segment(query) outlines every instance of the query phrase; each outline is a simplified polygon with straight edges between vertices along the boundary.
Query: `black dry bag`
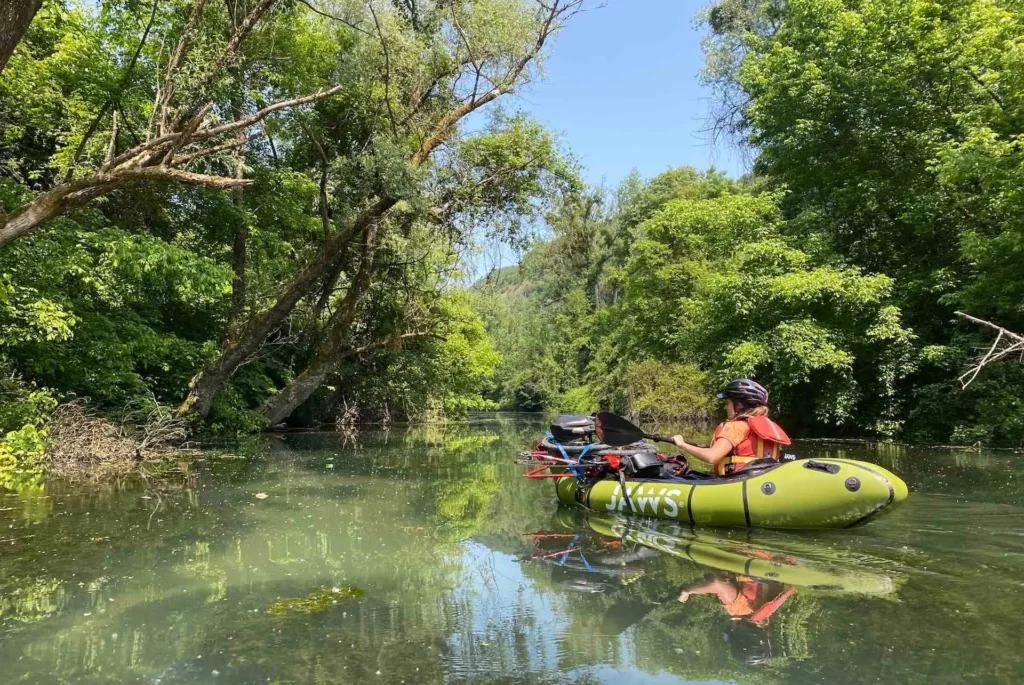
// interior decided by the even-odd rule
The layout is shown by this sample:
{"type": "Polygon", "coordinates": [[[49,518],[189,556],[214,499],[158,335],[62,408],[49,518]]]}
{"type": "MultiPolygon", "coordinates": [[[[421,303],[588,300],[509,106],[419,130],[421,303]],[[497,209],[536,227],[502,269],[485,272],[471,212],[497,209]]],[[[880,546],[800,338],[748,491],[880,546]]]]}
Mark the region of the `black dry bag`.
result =
{"type": "Polygon", "coordinates": [[[576,415],[560,415],[550,423],[550,429],[553,439],[559,442],[587,439],[594,435],[595,426],[593,417],[576,415]]]}

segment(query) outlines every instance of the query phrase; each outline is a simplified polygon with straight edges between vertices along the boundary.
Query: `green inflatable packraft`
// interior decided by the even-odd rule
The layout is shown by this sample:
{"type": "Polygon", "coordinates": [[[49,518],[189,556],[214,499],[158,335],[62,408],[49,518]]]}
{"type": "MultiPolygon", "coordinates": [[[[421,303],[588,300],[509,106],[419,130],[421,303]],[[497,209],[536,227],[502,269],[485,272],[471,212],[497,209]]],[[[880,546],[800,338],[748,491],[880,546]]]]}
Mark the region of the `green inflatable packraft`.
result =
{"type": "Polygon", "coordinates": [[[904,482],[886,469],[871,463],[840,459],[810,459],[784,463],[731,477],[673,481],[638,479],[626,479],[624,496],[619,481],[605,480],[582,484],[571,475],[555,481],[558,499],[568,505],[580,505],[600,513],[632,514],[684,522],[691,525],[733,527],[756,527],[786,529],[845,528],[867,521],[907,498],[908,490],[904,482]]]}

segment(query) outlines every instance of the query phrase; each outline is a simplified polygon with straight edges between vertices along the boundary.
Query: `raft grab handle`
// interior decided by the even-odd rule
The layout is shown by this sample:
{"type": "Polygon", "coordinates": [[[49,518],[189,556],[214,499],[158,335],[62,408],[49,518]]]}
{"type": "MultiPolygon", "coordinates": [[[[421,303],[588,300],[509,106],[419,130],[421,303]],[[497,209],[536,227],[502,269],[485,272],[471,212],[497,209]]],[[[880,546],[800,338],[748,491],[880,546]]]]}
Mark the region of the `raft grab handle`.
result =
{"type": "Polygon", "coordinates": [[[803,463],[804,468],[832,474],[836,474],[840,472],[840,467],[838,464],[830,463],[825,463],[812,460],[808,460],[803,463]]]}

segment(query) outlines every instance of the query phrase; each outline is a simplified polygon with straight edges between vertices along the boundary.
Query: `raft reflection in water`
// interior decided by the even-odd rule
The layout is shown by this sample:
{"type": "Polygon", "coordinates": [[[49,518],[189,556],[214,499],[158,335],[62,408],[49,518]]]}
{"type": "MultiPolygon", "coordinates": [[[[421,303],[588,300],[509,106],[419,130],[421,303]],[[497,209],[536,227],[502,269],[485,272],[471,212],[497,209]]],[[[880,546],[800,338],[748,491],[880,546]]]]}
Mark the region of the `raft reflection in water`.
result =
{"type": "MultiPolygon", "coordinates": [[[[832,546],[811,541],[767,537],[767,544],[697,533],[674,524],[559,509],[549,530],[528,534],[535,544],[530,560],[548,567],[552,584],[566,591],[605,595],[604,612],[599,618],[601,633],[617,635],[649,619],[665,624],[677,624],[691,634],[695,628],[706,630],[709,641],[723,641],[734,658],[749,667],[788,657],[806,658],[808,654],[792,654],[806,650],[806,621],[828,596],[857,594],[895,601],[902,575],[873,568],[889,566],[891,562],[836,550],[832,546]]],[[[679,653],[693,647],[682,638],[673,648],[679,653]]]]}

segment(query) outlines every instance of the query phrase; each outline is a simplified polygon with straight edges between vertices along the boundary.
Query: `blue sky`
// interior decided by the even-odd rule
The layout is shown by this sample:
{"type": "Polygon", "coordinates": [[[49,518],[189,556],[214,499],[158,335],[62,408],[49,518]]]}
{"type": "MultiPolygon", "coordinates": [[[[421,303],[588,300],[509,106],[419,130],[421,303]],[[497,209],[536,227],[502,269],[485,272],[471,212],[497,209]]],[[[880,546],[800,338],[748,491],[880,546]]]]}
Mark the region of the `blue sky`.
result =
{"type": "MultiPolygon", "coordinates": [[[[595,8],[575,17],[551,45],[545,66],[546,80],[532,84],[503,107],[524,110],[559,134],[568,149],[581,161],[585,180],[613,189],[635,168],[647,179],[673,167],[688,165],[701,170],[714,166],[736,178],[747,170],[739,153],[724,142],[716,150],[704,133],[710,106],[710,95],[698,82],[704,60],[700,42],[704,31],[693,27],[693,17],[708,0],[607,0],[604,7],[595,6],[602,0],[589,0],[595,8]]],[[[469,259],[468,278],[471,282],[492,268],[519,262],[519,256],[501,243],[491,242],[480,246],[481,251],[469,259]]]]}
{"type": "Polygon", "coordinates": [[[582,161],[587,181],[614,186],[634,168],[647,178],[674,166],[689,165],[703,170],[712,165],[737,177],[746,170],[740,155],[726,144],[715,149],[700,130],[706,125],[710,96],[697,80],[703,61],[700,43],[703,31],[694,28],[692,19],[706,0],[607,0],[605,7],[597,7],[574,18],[552,45],[546,65],[547,80],[532,85],[518,99],[517,105],[560,134],[570,150],[582,161]]]}

